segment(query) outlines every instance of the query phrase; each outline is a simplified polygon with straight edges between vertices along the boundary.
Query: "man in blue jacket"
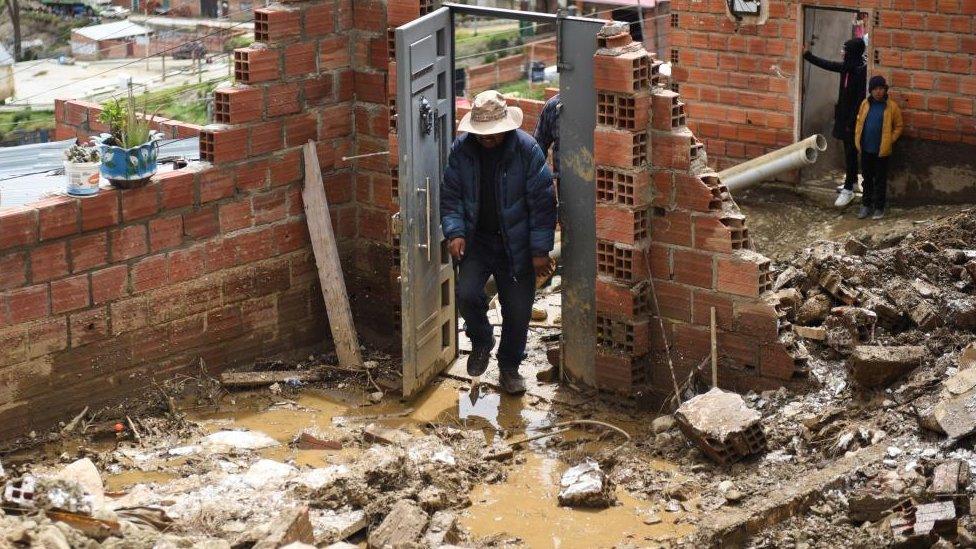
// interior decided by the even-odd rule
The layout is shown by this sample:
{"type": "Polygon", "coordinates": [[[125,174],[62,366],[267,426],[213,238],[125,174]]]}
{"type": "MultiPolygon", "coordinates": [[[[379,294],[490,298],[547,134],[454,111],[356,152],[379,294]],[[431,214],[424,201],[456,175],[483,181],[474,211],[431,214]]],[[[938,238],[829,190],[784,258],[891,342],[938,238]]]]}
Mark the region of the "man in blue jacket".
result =
{"type": "Polygon", "coordinates": [[[553,249],[556,220],[556,203],[551,174],[542,150],[532,137],[521,130],[522,110],[508,106],[500,92],[491,90],[478,94],[470,111],[459,124],[460,135],[453,144],[441,189],[440,209],[442,230],[448,241],[451,255],[460,265],[457,300],[473,349],[467,363],[468,374],[473,377],[480,376],[487,368],[495,337],[487,316],[488,302],[484,287],[490,275],[495,277],[503,319],[501,340],[497,354],[501,388],[511,395],[525,392],[524,380],[517,370],[524,357],[537,275],[547,275],[550,268],[549,252],[553,249]]]}

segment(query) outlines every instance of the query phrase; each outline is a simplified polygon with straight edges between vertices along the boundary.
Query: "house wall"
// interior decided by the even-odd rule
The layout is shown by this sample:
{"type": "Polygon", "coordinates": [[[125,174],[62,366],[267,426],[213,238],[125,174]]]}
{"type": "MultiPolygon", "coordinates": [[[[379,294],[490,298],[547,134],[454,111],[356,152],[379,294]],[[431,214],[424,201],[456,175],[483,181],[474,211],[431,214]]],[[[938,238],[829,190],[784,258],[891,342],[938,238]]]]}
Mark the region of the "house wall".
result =
{"type": "Polygon", "coordinates": [[[723,0],[674,0],[671,11],[678,14],[677,26],[671,29],[672,55],[679,59],[672,72],[688,105],[689,125],[707,143],[714,165],[723,168],[791,143],[798,137],[799,90],[802,44],[802,8],[806,6],[839,7],[867,11],[870,42],[867,53],[870,73],[886,76],[892,88],[891,95],[901,105],[905,120],[905,138],[894,151],[892,191],[894,200],[912,203],[927,201],[970,201],[976,188],[976,165],[972,154],[976,145],[976,61],[976,0],[874,0],[768,1],[768,20],[763,24],[736,24],[726,13],[723,0]]]}

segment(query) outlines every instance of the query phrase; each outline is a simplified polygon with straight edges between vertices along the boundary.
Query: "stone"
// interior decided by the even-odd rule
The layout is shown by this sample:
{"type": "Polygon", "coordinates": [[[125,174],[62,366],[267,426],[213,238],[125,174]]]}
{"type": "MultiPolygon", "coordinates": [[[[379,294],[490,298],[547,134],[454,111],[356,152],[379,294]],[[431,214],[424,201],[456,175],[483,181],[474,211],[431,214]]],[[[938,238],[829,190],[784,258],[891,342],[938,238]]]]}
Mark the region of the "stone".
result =
{"type": "Polygon", "coordinates": [[[744,457],[764,451],[766,447],[766,440],[760,424],[761,416],[758,412],[748,407],[740,395],[714,388],[706,393],[696,396],[681,404],[674,416],[679,427],[686,437],[697,445],[708,457],[721,464],[733,462],[744,457]]]}
{"type": "Polygon", "coordinates": [[[256,450],[279,445],[279,442],[266,434],[258,431],[218,431],[207,436],[202,439],[200,445],[205,449],[215,453],[222,452],[227,452],[237,450],[256,450]]]}
{"type": "Polygon", "coordinates": [[[784,288],[791,287],[804,278],[804,273],[800,270],[792,266],[787,266],[777,277],[772,286],[773,291],[778,291],[784,288]]]}
{"type": "Polygon", "coordinates": [[[940,464],[933,470],[932,481],[929,489],[933,494],[940,495],[954,495],[962,491],[965,491],[968,486],[970,478],[970,470],[968,462],[956,459],[947,461],[940,464]]]}
{"type": "Polygon", "coordinates": [[[845,243],[844,247],[846,252],[850,255],[863,256],[867,253],[868,249],[867,245],[860,241],[853,238],[849,238],[845,243]]]}
{"type": "Polygon", "coordinates": [[[414,501],[406,499],[401,499],[395,503],[380,525],[371,531],[368,536],[367,545],[369,549],[382,549],[388,547],[398,547],[409,544],[421,542],[424,532],[427,528],[429,520],[427,513],[414,501]]]}
{"type": "Polygon", "coordinates": [[[665,433],[675,427],[675,421],[672,415],[663,415],[656,418],[652,421],[652,429],[655,434],[665,433]]]}
{"type": "Polygon", "coordinates": [[[966,298],[953,299],[946,302],[946,306],[951,324],[957,328],[964,330],[973,330],[976,326],[976,300],[968,297],[966,298]]]}
{"type": "Polygon", "coordinates": [[[905,496],[886,491],[878,492],[867,489],[863,489],[848,495],[848,518],[854,523],[873,522],[880,520],[895,507],[905,500],[905,496]]]}
{"type": "Polygon", "coordinates": [[[922,346],[870,346],[860,345],[855,347],[853,352],[847,361],[852,377],[860,386],[869,388],[885,386],[918,367],[928,355],[927,349],[922,346]]]}
{"type": "Polygon", "coordinates": [[[412,439],[411,435],[402,430],[398,429],[385,427],[381,425],[370,423],[363,428],[363,434],[366,441],[390,445],[404,445],[412,439]]]}
{"type": "Polygon", "coordinates": [[[652,525],[661,523],[662,519],[659,514],[652,513],[645,516],[643,520],[644,524],[648,525],[652,525]]]}
{"type": "Polygon", "coordinates": [[[99,472],[93,462],[88,458],[82,458],[66,466],[57,474],[57,478],[76,482],[81,485],[87,495],[91,496],[93,506],[96,510],[104,505],[105,497],[104,486],[99,472]]]}
{"type": "Polygon", "coordinates": [[[958,365],[961,370],[972,368],[976,365],[976,341],[967,345],[960,353],[958,359],[958,365]]]}
{"type": "Polygon", "coordinates": [[[936,404],[933,411],[933,417],[939,428],[951,439],[958,439],[966,436],[976,431],[976,388],[957,396],[945,398],[936,404]]]}
{"type": "Polygon", "coordinates": [[[798,325],[793,327],[794,333],[800,337],[818,341],[824,341],[827,337],[827,330],[822,327],[818,327],[800,326],[798,325]]]}
{"type": "Polygon", "coordinates": [[[927,535],[931,533],[954,535],[956,530],[956,511],[953,503],[944,501],[918,505],[916,509],[915,516],[914,533],[917,535],[927,535]]]}
{"type": "Polygon", "coordinates": [[[893,305],[883,297],[869,292],[863,292],[862,306],[867,309],[873,311],[877,316],[878,324],[887,329],[891,330],[901,322],[902,318],[902,313],[893,305]]]}
{"type": "Polygon", "coordinates": [[[569,469],[563,475],[560,482],[560,491],[558,495],[559,506],[574,507],[606,508],[614,504],[616,500],[612,484],[597,462],[589,459],[569,469]]]}
{"type": "Polygon", "coordinates": [[[281,512],[271,526],[271,530],[265,538],[253,545],[253,549],[273,549],[297,542],[311,544],[315,542],[312,525],[309,516],[309,509],[306,505],[281,512]]]}
{"type": "Polygon", "coordinates": [[[976,387],[976,369],[969,368],[960,370],[948,378],[943,381],[943,385],[946,391],[952,395],[958,395],[966,393],[976,387]]]}
{"type": "Polygon", "coordinates": [[[448,497],[446,492],[442,489],[435,486],[426,486],[417,496],[419,503],[424,510],[430,513],[442,510],[448,506],[448,497]]]}
{"type": "Polygon", "coordinates": [[[797,324],[804,325],[818,324],[824,320],[830,312],[831,306],[830,298],[826,295],[822,294],[818,294],[806,300],[797,311],[796,320],[797,324]]]}
{"type": "Polygon", "coordinates": [[[369,393],[368,398],[371,403],[378,403],[382,401],[384,394],[382,391],[377,391],[369,393]]]}
{"type": "Polygon", "coordinates": [[[63,532],[55,526],[50,524],[41,528],[32,540],[31,547],[43,549],[71,549],[71,545],[68,542],[63,532]]]}
{"type": "Polygon", "coordinates": [[[432,516],[426,533],[424,537],[424,541],[428,547],[437,548],[447,545],[455,544],[461,542],[461,537],[458,525],[457,517],[454,513],[447,511],[439,511],[432,516]]]}
{"type": "Polygon", "coordinates": [[[244,482],[255,489],[273,488],[281,486],[284,482],[297,473],[297,469],[290,465],[280,462],[268,459],[261,459],[250,466],[246,473],[243,476],[244,482]]]}
{"type": "Polygon", "coordinates": [[[822,288],[837,299],[848,305],[852,305],[858,301],[858,292],[844,284],[842,276],[838,273],[834,271],[826,271],[820,276],[819,283],[822,288]]]}
{"type": "Polygon", "coordinates": [[[942,325],[943,321],[935,307],[930,303],[926,301],[920,301],[908,311],[908,315],[916,326],[923,330],[930,331],[942,325]]]}

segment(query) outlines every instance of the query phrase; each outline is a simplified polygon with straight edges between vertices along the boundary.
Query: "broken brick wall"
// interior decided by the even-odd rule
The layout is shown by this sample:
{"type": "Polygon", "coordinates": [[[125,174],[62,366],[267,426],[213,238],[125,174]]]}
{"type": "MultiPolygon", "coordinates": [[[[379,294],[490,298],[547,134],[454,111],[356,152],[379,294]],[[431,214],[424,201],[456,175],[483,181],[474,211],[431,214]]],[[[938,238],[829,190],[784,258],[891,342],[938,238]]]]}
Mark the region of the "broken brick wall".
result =
{"type": "Polygon", "coordinates": [[[976,144],[976,0],[910,0],[893,2],[842,0],[817,0],[794,3],[781,0],[764,0],[769,16],[764,24],[737,24],[727,13],[725,0],[673,0],[670,54],[674,77],[688,105],[689,125],[707,144],[713,166],[722,169],[794,142],[799,133],[803,30],[802,11],[805,6],[848,8],[868,12],[868,51],[869,75],[885,75],[904,114],[905,133],[893,156],[892,195],[898,201],[969,201],[976,190],[976,168],[972,153],[976,144]],[[952,178],[939,177],[946,167],[955,171],[952,178]]]}
{"type": "Polygon", "coordinates": [[[597,339],[596,378],[599,388],[628,394],[646,388],[658,396],[670,394],[674,385],[673,376],[680,385],[694,368],[707,363],[710,355],[710,311],[715,307],[721,385],[740,390],[775,387],[805,373],[805,351],[793,344],[770,291],[770,261],[752,249],[744,217],[715,173],[707,168],[705,148],[689,128],[682,96],[664,88],[666,83],[658,71],[661,62],[622,34],[606,36],[602,34],[594,65],[597,123],[594,152],[596,197],[597,308],[597,339]]]}
{"type": "MultiPolygon", "coordinates": [[[[201,357],[211,372],[276,354],[324,348],[329,332],[301,201],[304,172],[301,145],[314,139],[355,315],[367,318],[376,307],[370,271],[362,252],[383,235],[389,221],[360,214],[360,203],[371,208],[368,171],[341,159],[365,145],[356,138],[370,130],[357,115],[357,98],[369,99],[372,91],[353,69],[353,1],[319,0],[255,9],[255,45],[234,51],[235,85],[214,91],[214,124],[203,128],[164,119],[153,124],[170,137],[200,137],[200,165],[158,175],[144,188],[133,190],[104,189],[93,198],[55,197],[0,213],[0,440],[53,425],[90,404],[94,409],[143,392],[153,383],[181,371],[196,371],[201,357]]],[[[57,105],[58,137],[83,137],[106,130],[98,122],[98,106],[61,100],[57,105]]],[[[371,323],[358,321],[363,338],[369,340],[371,323]]]]}

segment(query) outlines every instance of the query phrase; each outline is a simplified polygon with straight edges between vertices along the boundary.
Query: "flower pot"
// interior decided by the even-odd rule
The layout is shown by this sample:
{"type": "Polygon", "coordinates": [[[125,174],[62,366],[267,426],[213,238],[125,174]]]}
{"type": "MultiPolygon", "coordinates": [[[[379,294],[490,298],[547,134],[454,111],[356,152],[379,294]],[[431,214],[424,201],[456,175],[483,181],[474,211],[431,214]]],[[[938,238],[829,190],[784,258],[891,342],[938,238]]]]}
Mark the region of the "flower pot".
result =
{"type": "Polygon", "coordinates": [[[64,165],[67,181],[67,186],[66,191],[68,195],[75,196],[88,196],[96,194],[99,190],[100,172],[100,162],[75,163],[68,161],[64,161],[64,165]]]}
{"type": "Polygon", "coordinates": [[[141,145],[127,149],[116,145],[115,139],[109,134],[103,134],[95,139],[99,143],[101,159],[100,173],[114,186],[123,189],[130,189],[140,187],[146,184],[157,171],[157,162],[160,134],[153,132],[149,141],[141,145]]]}

